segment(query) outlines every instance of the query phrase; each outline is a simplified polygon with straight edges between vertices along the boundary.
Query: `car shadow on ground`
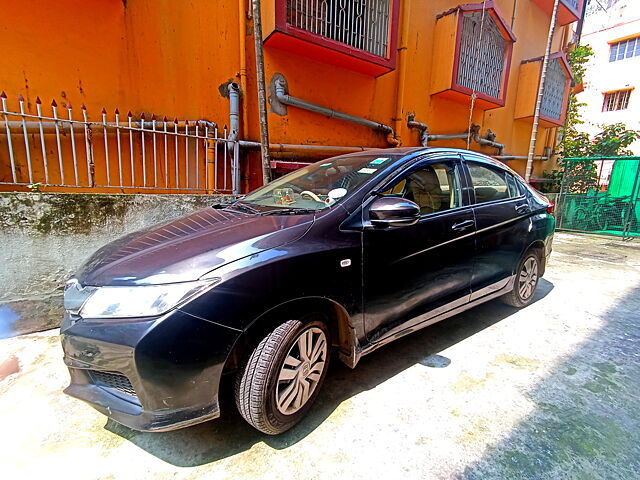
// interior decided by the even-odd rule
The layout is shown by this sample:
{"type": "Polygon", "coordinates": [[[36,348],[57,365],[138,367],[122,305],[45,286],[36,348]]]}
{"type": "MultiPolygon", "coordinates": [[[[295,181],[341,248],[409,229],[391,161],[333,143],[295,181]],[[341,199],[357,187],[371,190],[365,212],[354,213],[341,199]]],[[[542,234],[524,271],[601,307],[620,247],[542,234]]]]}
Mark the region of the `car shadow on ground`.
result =
{"type": "MultiPolygon", "coordinates": [[[[284,449],[300,441],[314,430],[344,401],[361,392],[369,390],[416,364],[434,368],[446,368],[451,361],[438,353],[509,317],[517,311],[498,300],[493,300],[398,340],[363,358],[355,370],[351,370],[334,357],[324,385],[311,411],[300,423],[290,430],[278,436],[271,436],[260,433],[248,425],[237,412],[230,386],[224,384],[220,400],[222,417],[218,419],[176,431],[157,433],[136,432],[108,419],[105,428],[159,458],[176,466],[187,467],[202,465],[235,455],[249,449],[258,442],[263,442],[275,449],[284,449]]],[[[553,284],[542,278],[535,294],[534,302],[544,298],[553,288],[553,284]]]]}

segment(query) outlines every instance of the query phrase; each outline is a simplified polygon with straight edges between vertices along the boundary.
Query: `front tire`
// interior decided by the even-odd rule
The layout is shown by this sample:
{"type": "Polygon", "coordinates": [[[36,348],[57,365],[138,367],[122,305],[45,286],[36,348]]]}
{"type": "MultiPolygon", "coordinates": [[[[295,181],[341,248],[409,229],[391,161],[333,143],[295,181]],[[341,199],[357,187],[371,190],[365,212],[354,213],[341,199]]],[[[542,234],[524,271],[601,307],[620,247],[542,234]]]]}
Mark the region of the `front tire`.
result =
{"type": "Polygon", "coordinates": [[[306,321],[300,320],[290,320],[278,326],[261,340],[238,373],[236,380],[235,396],[237,408],[245,420],[255,428],[264,433],[274,435],[288,430],[303,418],[315,400],[325,378],[330,358],[330,333],[325,323],[315,317],[306,321]]]}
{"type": "Polygon", "coordinates": [[[503,301],[509,305],[518,308],[522,308],[532,303],[535,291],[539,280],[540,264],[540,257],[536,251],[529,251],[524,257],[519,264],[516,273],[513,289],[508,293],[502,297],[503,301]]]}

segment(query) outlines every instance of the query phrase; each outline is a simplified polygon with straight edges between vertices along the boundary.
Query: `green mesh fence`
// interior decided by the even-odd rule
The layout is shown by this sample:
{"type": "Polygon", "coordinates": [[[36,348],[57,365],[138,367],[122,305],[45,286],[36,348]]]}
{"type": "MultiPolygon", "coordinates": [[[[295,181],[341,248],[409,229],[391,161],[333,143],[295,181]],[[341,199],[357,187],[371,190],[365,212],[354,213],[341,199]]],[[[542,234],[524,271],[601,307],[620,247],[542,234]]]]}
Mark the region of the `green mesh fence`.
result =
{"type": "Polygon", "coordinates": [[[565,170],[556,204],[557,225],[558,229],[595,233],[603,233],[625,237],[640,236],[640,202],[638,201],[640,192],[640,157],[564,158],[565,170]]]}

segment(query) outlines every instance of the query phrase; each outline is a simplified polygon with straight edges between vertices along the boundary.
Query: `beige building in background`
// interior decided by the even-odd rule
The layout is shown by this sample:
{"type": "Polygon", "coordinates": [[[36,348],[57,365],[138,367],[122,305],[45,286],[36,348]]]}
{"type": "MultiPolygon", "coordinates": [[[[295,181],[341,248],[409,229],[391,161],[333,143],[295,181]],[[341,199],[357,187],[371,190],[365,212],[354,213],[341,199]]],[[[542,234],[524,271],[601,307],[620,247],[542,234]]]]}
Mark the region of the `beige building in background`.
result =
{"type": "MultiPolygon", "coordinates": [[[[594,136],[601,130],[599,125],[605,124],[624,123],[630,129],[640,130],[640,0],[590,0],[587,9],[583,29],[581,43],[592,47],[594,54],[587,66],[583,91],[577,95],[578,101],[586,104],[580,111],[585,122],[579,129],[594,136]]],[[[636,141],[630,148],[636,155],[640,155],[640,141],[636,141]]]]}

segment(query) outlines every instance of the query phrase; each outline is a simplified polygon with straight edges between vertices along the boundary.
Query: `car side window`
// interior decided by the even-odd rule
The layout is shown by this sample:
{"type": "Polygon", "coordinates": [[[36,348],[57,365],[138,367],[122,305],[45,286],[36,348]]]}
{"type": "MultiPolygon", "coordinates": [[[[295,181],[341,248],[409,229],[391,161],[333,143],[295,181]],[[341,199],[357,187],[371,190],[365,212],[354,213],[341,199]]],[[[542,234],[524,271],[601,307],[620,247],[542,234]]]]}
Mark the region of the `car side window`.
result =
{"type": "Polygon", "coordinates": [[[506,176],[508,187],[510,193],[510,197],[514,198],[522,195],[522,193],[515,179],[511,174],[507,173],[506,176]]]}
{"type": "Polygon", "coordinates": [[[441,162],[430,164],[415,171],[401,179],[381,195],[400,197],[415,202],[420,208],[420,214],[424,215],[447,210],[461,206],[460,186],[456,166],[451,162],[441,162]]]}
{"type": "Polygon", "coordinates": [[[508,184],[508,173],[500,169],[491,167],[483,164],[472,162],[467,162],[467,164],[471,178],[473,187],[475,193],[476,203],[482,203],[511,198],[517,190],[515,183],[512,186],[508,184]]]}

